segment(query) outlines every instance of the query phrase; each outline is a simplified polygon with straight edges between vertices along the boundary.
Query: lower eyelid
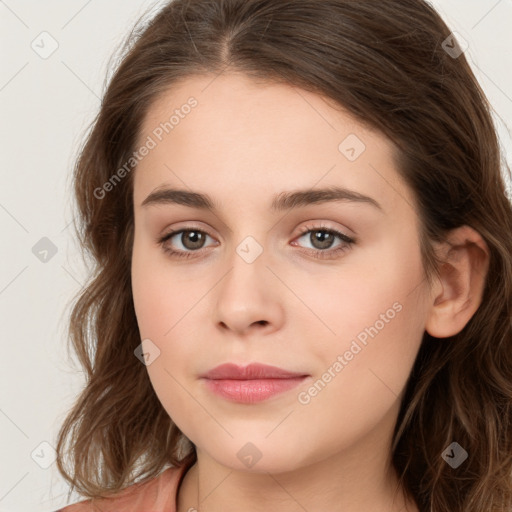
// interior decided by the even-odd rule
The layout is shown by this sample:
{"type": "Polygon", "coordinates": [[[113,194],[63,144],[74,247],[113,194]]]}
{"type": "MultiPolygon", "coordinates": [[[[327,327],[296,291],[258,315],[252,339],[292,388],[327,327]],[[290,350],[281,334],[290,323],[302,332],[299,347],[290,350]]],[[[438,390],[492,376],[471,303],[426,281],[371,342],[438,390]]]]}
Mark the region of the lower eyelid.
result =
{"type": "MultiPolygon", "coordinates": [[[[174,255],[182,256],[187,255],[191,256],[195,253],[200,253],[209,247],[219,245],[215,238],[206,231],[192,226],[172,231],[156,240],[164,249],[164,251],[174,255]],[[214,244],[194,250],[184,250],[180,249],[166,248],[165,244],[176,235],[180,235],[188,231],[197,231],[214,240],[214,244]]],[[[316,227],[309,227],[294,238],[292,242],[295,242],[309,233],[317,231],[321,231],[328,232],[334,235],[340,242],[337,246],[323,250],[319,249],[298,246],[307,252],[312,253],[323,254],[319,258],[332,256],[340,252],[344,252],[350,249],[352,245],[356,243],[355,239],[335,229],[322,226],[316,227]]]]}
{"type": "MultiPolygon", "coordinates": [[[[184,232],[193,231],[198,232],[215,241],[214,237],[205,231],[191,227],[191,228],[182,229],[173,231],[162,237],[159,241],[164,244],[168,242],[173,238],[179,235],[180,237],[184,232]]],[[[196,250],[189,250],[185,251],[179,248],[178,251],[185,252],[198,252],[207,247],[202,247],[196,250]]]]}

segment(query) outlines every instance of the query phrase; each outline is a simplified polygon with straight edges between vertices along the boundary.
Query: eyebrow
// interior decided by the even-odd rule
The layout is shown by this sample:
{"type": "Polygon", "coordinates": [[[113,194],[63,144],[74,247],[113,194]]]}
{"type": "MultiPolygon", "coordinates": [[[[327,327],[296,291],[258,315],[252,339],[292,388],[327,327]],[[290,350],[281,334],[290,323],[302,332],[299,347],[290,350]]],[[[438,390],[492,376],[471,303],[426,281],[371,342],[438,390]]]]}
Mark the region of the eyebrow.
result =
{"type": "MultiPolygon", "coordinates": [[[[271,210],[275,212],[284,211],[298,208],[313,204],[332,202],[339,202],[343,201],[365,203],[370,205],[383,212],[382,206],[373,198],[345,188],[333,186],[327,188],[317,189],[297,190],[282,192],[274,196],[271,205],[271,210]]],[[[142,208],[152,205],[158,205],[177,204],[203,210],[216,211],[219,209],[217,204],[206,194],[179,189],[165,188],[159,188],[151,192],[141,204],[142,208]]]]}

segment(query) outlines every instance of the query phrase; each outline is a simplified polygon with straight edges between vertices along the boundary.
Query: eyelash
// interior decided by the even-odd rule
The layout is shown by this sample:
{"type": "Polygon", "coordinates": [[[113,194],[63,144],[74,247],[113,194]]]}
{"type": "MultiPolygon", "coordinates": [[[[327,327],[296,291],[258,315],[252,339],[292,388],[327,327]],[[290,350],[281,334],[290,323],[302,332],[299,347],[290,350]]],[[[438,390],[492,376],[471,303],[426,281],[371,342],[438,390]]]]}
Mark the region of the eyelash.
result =
{"type": "MultiPolygon", "coordinates": [[[[307,252],[317,259],[332,259],[340,254],[346,252],[358,241],[354,238],[352,238],[334,229],[322,226],[305,226],[301,231],[297,239],[310,232],[318,231],[333,235],[341,239],[344,243],[334,249],[327,250],[313,249],[306,249],[307,252]]],[[[177,251],[166,246],[164,243],[177,234],[189,231],[194,231],[213,237],[204,231],[191,226],[178,230],[172,231],[157,239],[157,243],[161,246],[163,251],[173,257],[186,259],[191,257],[195,257],[194,254],[200,252],[201,249],[194,251],[177,251]]]]}

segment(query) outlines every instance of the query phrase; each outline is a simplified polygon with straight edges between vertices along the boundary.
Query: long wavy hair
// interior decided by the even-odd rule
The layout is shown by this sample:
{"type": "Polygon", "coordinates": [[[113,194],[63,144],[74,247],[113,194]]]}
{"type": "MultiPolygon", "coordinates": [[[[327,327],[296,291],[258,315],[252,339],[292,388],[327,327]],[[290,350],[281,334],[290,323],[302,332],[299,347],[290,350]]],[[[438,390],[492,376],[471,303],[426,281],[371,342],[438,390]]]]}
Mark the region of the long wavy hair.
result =
{"type": "Polygon", "coordinates": [[[86,375],[86,385],[58,431],[57,467],[71,488],[90,498],[107,497],[138,481],[154,478],[166,467],[191,464],[197,459],[195,448],[173,422],[154,393],[145,367],[133,353],[141,342],[134,309],[130,277],[134,222],[133,203],[133,169],[104,197],[98,192],[133,155],[144,117],[155,100],[179,82],[198,74],[217,75],[229,69],[265,83],[285,83],[328,97],[365,124],[385,134],[399,148],[398,171],[415,196],[421,225],[421,255],[429,284],[439,269],[432,242],[444,240],[448,231],[466,224],[479,231],[491,251],[482,304],[461,332],[441,342],[426,332],[407,384],[393,437],[392,462],[407,493],[414,498],[421,512],[506,512],[512,507],[512,206],[507,194],[505,172],[511,173],[501,152],[491,106],[466,60],[451,32],[434,8],[423,0],[173,0],[138,22],[123,44],[121,57],[106,85],[102,104],[79,151],[73,175],[77,209],[75,233],[95,267],[85,288],[74,297],[69,327],[70,340],[86,375]],[[455,470],[440,455],[454,440],[468,452],[469,458],[455,470]]]}

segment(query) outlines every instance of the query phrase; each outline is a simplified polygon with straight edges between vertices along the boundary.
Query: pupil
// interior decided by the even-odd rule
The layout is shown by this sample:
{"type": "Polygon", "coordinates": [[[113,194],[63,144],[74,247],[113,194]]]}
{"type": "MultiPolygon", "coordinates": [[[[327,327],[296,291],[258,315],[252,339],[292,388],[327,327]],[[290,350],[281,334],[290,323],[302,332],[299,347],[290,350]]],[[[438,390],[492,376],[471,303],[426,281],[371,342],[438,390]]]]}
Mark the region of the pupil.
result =
{"type": "Polygon", "coordinates": [[[320,244],[320,245],[321,246],[317,248],[324,248],[322,249],[329,248],[332,244],[332,239],[334,235],[325,231],[316,231],[311,234],[312,238],[313,245],[320,244]],[[316,235],[314,234],[313,233],[316,233],[316,235]]]}
{"type": "MultiPolygon", "coordinates": [[[[202,240],[202,233],[195,231],[185,231],[182,235],[182,241],[183,245],[190,249],[195,249],[200,248],[202,240]]],[[[334,235],[325,231],[314,231],[311,235],[311,239],[314,245],[319,244],[319,248],[323,249],[328,248],[332,245],[333,237],[334,235]]]]}
{"type": "Polygon", "coordinates": [[[185,231],[182,235],[182,241],[183,245],[189,249],[193,249],[200,248],[202,240],[202,235],[200,232],[192,231],[185,231]]]}

